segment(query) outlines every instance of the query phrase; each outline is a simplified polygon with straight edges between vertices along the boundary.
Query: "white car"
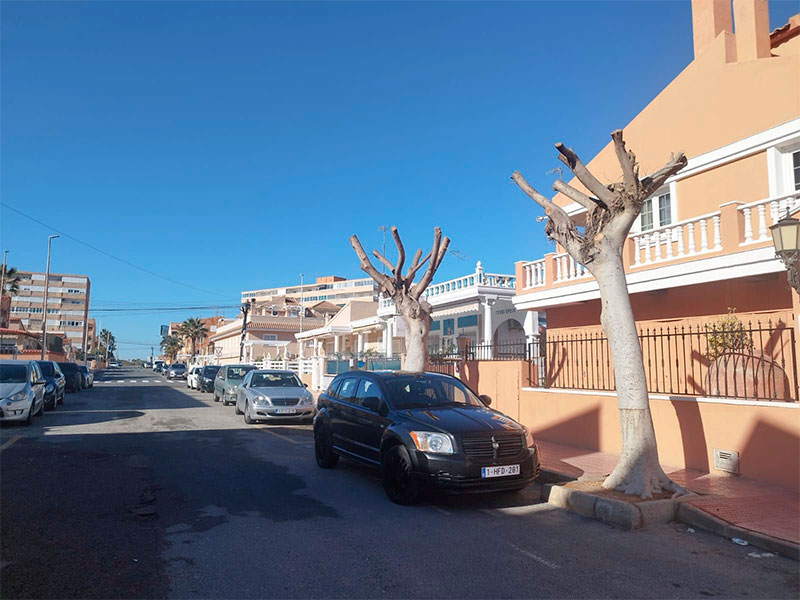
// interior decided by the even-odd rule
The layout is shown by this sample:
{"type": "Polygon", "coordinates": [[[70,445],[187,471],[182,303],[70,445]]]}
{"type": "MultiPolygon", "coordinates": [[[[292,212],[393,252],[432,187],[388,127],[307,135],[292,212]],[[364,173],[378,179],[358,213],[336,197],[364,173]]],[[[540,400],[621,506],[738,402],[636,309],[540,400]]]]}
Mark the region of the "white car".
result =
{"type": "Polygon", "coordinates": [[[194,366],[189,369],[186,380],[188,388],[199,390],[200,388],[200,374],[202,370],[202,366],[194,366]]]}

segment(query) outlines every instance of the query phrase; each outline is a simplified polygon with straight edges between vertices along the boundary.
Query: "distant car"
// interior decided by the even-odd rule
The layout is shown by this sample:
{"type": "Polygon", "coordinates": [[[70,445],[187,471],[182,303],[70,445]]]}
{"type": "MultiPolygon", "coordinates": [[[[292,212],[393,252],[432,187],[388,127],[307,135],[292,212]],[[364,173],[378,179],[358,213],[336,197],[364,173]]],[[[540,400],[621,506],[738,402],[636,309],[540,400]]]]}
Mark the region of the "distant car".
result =
{"type": "Polygon", "coordinates": [[[187,371],[185,363],[174,363],[170,365],[167,371],[167,380],[178,379],[185,379],[187,375],[187,371]]]}
{"type": "Polygon", "coordinates": [[[315,453],[317,464],[323,468],[334,468],[340,456],[380,468],[385,492],[390,500],[399,504],[412,504],[425,486],[459,492],[519,491],[538,477],[540,463],[538,449],[529,431],[511,418],[488,407],[492,400],[487,396],[476,396],[460,379],[438,373],[380,372],[353,371],[338,375],[319,398],[314,427],[315,453]]]}
{"type": "Polygon", "coordinates": [[[63,404],[65,393],[66,379],[57,363],[50,361],[36,361],[39,366],[43,376],[46,381],[44,401],[45,401],[45,410],[54,410],[57,404],[63,404]]]}
{"type": "Polygon", "coordinates": [[[93,387],[94,373],[85,365],[80,365],[79,367],[82,377],[83,388],[85,389],[93,387]]]}
{"type": "Polygon", "coordinates": [[[143,362],[142,364],[142,368],[146,369],[150,369],[152,365],[151,364],[150,362],[143,362]]]}
{"type": "Polygon", "coordinates": [[[155,360],[152,367],[155,372],[161,372],[162,367],[165,365],[165,362],[161,360],[155,360]]]}
{"type": "Polygon", "coordinates": [[[202,366],[194,366],[189,369],[186,379],[187,387],[191,389],[199,389],[199,381],[200,373],[202,370],[202,366]]]}
{"type": "Polygon", "coordinates": [[[203,367],[200,373],[199,380],[199,389],[203,392],[213,392],[215,379],[221,367],[218,365],[208,365],[203,367]]]}
{"type": "Polygon", "coordinates": [[[215,379],[214,384],[214,402],[221,401],[225,405],[236,403],[236,397],[239,386],[248,372],[254,370],[256,367],[252,365],[240,365],[226,365],[222,366],[215,379]]]}
{"type": "Polygon", "coordinates": [[[313,419],[315,412],[314,398],[294,372],[279,370],[253,370],[248,372],[237,391],[235,409],[236,414],[243,414],[245,423],[252,424],[261,421],[277,421],[300,418],[309,421],[313,419]]]}
{"type": "Polygon", "coordinates": [[[115,362],[110,362],[109,364],[109,368],[117,368],[119,367],[119,363],[115,362]]]}
{"type": "Polygon", "coordinates": [[[43,413],[46,381],[36,361],[20,361],[2,360],[0,364],[0,421],[20,421],[30,425],[33,415],[38,416],[43,413]]]}
{"type": "Polygon", "coordinates": [[[83,376],[78,365],[76,363],[68,362],[59,362],[58,364],[66,379],[66,391],[71,392],[77,392],[83,390],[83,376]]]}

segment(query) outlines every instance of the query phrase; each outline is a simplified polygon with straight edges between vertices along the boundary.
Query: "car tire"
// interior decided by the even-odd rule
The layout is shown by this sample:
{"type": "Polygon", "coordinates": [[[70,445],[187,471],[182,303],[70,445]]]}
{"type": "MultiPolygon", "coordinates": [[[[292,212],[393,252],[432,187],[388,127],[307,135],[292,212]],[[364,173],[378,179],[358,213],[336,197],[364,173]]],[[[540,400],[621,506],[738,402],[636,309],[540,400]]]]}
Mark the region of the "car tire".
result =
{"type": "Polygon", "coordinates": [[[27,426],[31,425],[33,417],[33,411],[35,404],[35,400],[34,398],[30,407],[28,414],[26,418],[23,422],[23,424],[27,426]]]}
{"type": "Polygon", "coordinates": [[[43,398],[43,401],[39,409],[34,415],[35,416],[41,416],[44,414],[45,406],[45,402],[43,398]]]}
{"type": "Polygon", "coordinates": [[[410,456],[406,448],[399,444],[390,448],[385,452],[382,460],[383,474],[383,486],[387,495],[392,502],[402,505],[411,505],[419,498],[421,485],[414,471],[410,456]]]}
{"type": "Polygon", "coordinates": [[[316,461],[319,467],[325,469],[331,469],[335,467],[340,457],[333,451],[332,434],[328,425],[321,423],[315,427],[314,432],[315,454],[316,461]]]}
{"type": "MultiPolygon", "coordinates": [[[[243,414],[241,410],[240,412],[238,405],[238,401],[236,402],[234,402],[234,411],[236,415],[241,415],[243,414]]],[[[246,407],[247,409],[247,404],[246,407]]]]}
{"type": "Polygon", "coordinates": [[[44,409],[48,411],[50,411],[55,410],[57,403],[57,397],[56,392],[54,392],[52,398],[52,402],[47,402],[45,399],[44,405],[44,409]]]}
{"type": "Polygon", "coordinates": [[[220,400],[215,391],[214,393],[214,402],[219,402],[220,400]]]}
{"type": "Polygon", "coordinates": [[[246,424],[251,425],[255,423],[255,421],[250,417],[249,410],[249,402],[246,402],[243,419],[246,424]]]}

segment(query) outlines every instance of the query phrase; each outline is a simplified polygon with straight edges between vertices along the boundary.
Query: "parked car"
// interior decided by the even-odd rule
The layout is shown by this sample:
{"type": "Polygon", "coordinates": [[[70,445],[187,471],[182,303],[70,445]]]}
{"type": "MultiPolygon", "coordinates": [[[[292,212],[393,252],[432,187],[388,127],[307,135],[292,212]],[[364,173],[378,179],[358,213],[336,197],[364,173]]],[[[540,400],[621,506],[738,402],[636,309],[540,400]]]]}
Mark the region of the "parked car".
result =
{"type": "Polygon", "coordinates": [[[165,364],[165,362],[161,360],[155,360],[153,364],[153,370],[156,372],[161,372],[161,370],[165,364]]]}
{"type": "Polygon", "coordinates": [[[186,377],[187,387],[191,389],[199,389],[199,383],[200,373],[202,370],[202,366],[194,366],[189,369],[186,377]]]}
{"type": "Polygon", "coordinates": [[[71,392],[77,392],[83,390],[83,377],[77,364],[70,362],[59,362],[58,364],[66,379],[66,391],[71,392]]]}
{"type": "Polygon", "coordinates": [[[142,368],[146,369],[150,369],[152,367],[152,363],[146,361],[142,363],[142,368]]]}
{"type": "Polygon", "coordinates": [[[384,488],[389,499],[399,504],[412,504],[425,487],[459,492],[518,491],[531,483],[539,474],[538,448],[527,429],[509,417],[489,407],[491,400],[488,396],[478,396],[457,378],[435,373],[413,373],[392,371],[374,372],[357,371],[339,374],[319,398],[314,427],[315,452],[317,464],[323,468],[334,468],[340,456],[381,468],[384,488]]]}
{"type": "Polygon", "coordinates": [[[80,365],[79,368],[82,378],[83,389],[85,389],[93,387],[94,373],[85,365],[80,365]]]}
{"type": "Polygon", "coordinates": [[[50,361],[41,361],[36,361],[46,382],[44,398],[45,410],[54,410],[57,404],[63,404],[65,393],[66,379],[57,363],[50,361]]]}
{"type": "Polygon", "coordinates": [[[217,365],[207,365],[202,368],[199,379],[199,389],[203,392],[214,392],[214,381],[221,367],[217,365]]]}
{"type": "Polygon", "coordinates": [[[224,365],[219,371],[214,381],[214,402],[222,401],[223,405],[233,404],[236,400],[236,396],[239,386],[248,372],[256,368],[252,365],[243,365],[224,365]]]}
{"type": "Polygon", "coordinates": [[[46,381],[36,361],[22,361],[2,360],[0,364],[0,421],[20,421],[30,425],[33,415],[38,416],[43,413],[46,381]]]}
{"type": "Polygon", "coordinates": [[[167,380],[178,379],[185,379],[187,376],[187,371],[185,363],[174,363],[168,367],[167,374],[167,380]]]}
{"type": "Polygon", "coordinates": [[[117,362],[110,362],[109,364],[109,368],[119,368],[119,363],[117,362]]]}
{"type": "Polygon", "coordinates": [[[244,423],[251,424],[262,420],[269,421],[279,421],[298,418],[312,421],[316,410],[313,396],[293,371],[277,370],[251,370],[245,376],[236,393],[235,413],[244,415],[244,423]]]}

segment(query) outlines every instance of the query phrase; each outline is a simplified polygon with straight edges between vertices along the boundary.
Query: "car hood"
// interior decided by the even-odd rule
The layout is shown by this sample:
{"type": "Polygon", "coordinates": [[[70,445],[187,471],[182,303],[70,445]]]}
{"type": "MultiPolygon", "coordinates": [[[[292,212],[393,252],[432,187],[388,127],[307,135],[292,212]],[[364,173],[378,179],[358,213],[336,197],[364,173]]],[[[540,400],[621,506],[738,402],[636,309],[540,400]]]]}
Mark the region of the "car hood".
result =
{"type": "Polygon", "coordinates": [[[0,383],[0,398],[7,398],[19,392],[24,390],[26,386],[25,381],[20,383],[0,383]]]}
{"type": "Polygon", "coordinates": [[[492,431],[502,431],[523,432],[523,427],[512,419],[499,412],[486,407],[468,406],[450,406],[436,408],[398,410],[398,414],[426,428],[454,434],[470,433],[492,431]]]}
{"type": "Polygon", "coordinates": [[[306,389],[297,387],[254,387],[249,389],[256,393],[272,398],[301,398],[305,396],[306,389]]]}

